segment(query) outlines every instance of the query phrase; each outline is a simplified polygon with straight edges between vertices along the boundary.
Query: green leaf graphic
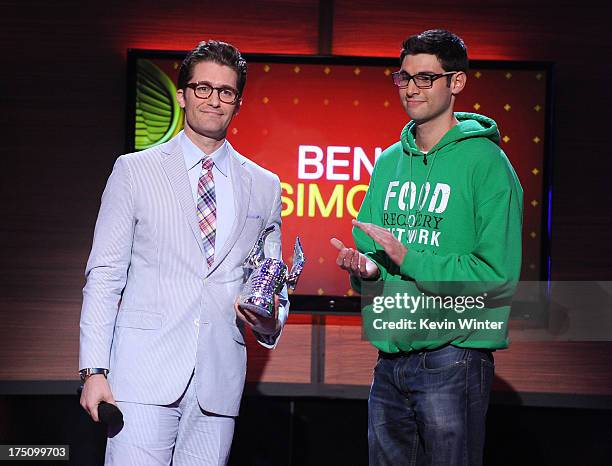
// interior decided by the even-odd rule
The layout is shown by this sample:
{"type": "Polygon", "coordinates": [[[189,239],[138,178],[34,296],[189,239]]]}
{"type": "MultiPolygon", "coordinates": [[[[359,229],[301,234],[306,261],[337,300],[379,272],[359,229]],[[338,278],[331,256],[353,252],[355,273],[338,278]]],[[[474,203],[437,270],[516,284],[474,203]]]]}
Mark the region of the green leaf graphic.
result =
{"type": "Polygon", "coordinates": [[[136,95],[135,150],[142,150],[167,141],[176,134],[182,121],[181,117],[182,111],[175,99],[176,87],[169,77],[151,61],[142,59],[138,61],[137,68],[136,95]]]}

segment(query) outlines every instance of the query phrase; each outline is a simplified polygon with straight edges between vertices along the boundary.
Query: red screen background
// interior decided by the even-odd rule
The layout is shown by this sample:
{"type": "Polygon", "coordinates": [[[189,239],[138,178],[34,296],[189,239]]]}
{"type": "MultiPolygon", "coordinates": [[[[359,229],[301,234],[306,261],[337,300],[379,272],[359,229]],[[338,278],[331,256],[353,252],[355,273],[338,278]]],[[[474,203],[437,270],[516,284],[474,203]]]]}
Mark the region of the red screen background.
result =
{"type": "MultiPolygon", "coordinates": [[[[374,162],[375,154],[397,141],[401,131],[408,120],[390,76],[396,67],[364,64],[323,64],[301,63],[297,60],[293,63],[250,61],[242,108],[229,127],[228,139],[236,150],[279,176],[282,184],[284,260],[290,264],[295,237],[299,235],[308,261],[295,293],[301,295],[353,296],[346,274],[335,265],[336,250],[329,244],[330,237],[336,237],[352,247],[351,220],[359,209],[371,175],[363,163],[359,163],[359,170],[354,173],[355,153],[365,153],[370,163],[374,162]],[[322,153],[324,171],[318,179],[299,179],[299,146],[317,146],[322,153]],[[345,161],[349,166],[336,166],[329,170],[326,163],[329,147],[343,147],[332,156],[337,161],[345,161]],[[349,180],[327,179],[343,175],[349,180]]],[[[501,146],[513,164],[524,190],[523,280],[538,280],[541,275],[541,245],[543,206],[542,194],[545,153],[546,91],[546,70],[489,69],[476,68],[469,71],[467,86],[457,100],[456,110],[481,113],[496,120],[502,137],[501,146]]],[[[176,83],[179,63],[173,59],[162,58],[151,60],[176,83]]],[[[308,164],[306,171],[311,174],[317,167],[308,164]]]]}

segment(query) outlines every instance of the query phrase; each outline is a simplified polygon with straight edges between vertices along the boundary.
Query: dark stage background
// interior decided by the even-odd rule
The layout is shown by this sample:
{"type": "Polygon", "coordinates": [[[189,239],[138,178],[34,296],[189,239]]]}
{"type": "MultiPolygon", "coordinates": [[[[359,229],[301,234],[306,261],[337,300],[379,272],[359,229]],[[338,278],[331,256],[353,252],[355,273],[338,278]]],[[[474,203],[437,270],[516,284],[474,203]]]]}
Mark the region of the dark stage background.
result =
{"type": "MultiPolygon", "coordinates": [[[[612,280],[610,158],[607,141],[612,90],[610,85],[612,41],[607,27],[612,13],[606,2],[512,1],[487,2],[482,0],[419,2],[349,0],[324,1],[194,2],[148,2],[4,1],[0,1],[0,24],[2,163],[0,191],[0,416],[0,443],[71,443],[74,464],[98,464],[104,441],[103,432],[88,422],[73,395],[66,395],[77,377],[78,325],[84,271],[101,193],[115,158],[125,150],[126,52],[128,48],[187,50],[203,39],[216,38],[232,42],[244,52],[269,53],[396,56],[404,37],[430,27],[448,28],[465,38],[472,59],[556,61],[556,76],[553,153],[552,279],[557,280],[612,280]]],[[[521,343],[499,355],[498,362],[505,380],[498,380],[488,425],[487,465],[560,464],[606,464],[610,454],[612,389],[612,345],[607,342],[521,343]]],[[[235,465],[365,464],[365,402],[361,399],[260,397],[255,386],[246,397],[236,436],[232,458],[235,465]],[[267,438],[262,438],[261,420],[264,414],[275,420],[267,438]],[[283,446],[276,448],[255,446],[263,440],[283,446]]],[[[341,379],[352,347],[339,345],[335,360],[326,361],[325,377],[341,379]]],[[[307,332],[306,341],[313,343],[306,316],[296,316],[294,336],[307,332]]],[[[312,381],[313,367],[296,368],[296,380],[312,381]]],[[[364,360],[356,385],[368,377],[368,361],[364,360]]],[[[331,326],[331,337],[344,335],[342,324],[331,326]]]]}

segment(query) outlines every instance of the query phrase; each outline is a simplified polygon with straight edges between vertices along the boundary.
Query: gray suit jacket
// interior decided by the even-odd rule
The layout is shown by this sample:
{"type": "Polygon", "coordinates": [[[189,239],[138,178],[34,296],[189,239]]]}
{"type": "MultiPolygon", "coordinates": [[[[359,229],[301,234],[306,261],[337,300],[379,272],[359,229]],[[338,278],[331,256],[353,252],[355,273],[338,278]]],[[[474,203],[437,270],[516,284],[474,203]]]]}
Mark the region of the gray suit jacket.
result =
{"type": "MultiPolygon", "coordinates": [[[[164,405],[176,401],[186,387],[194,369],[198,401],[204,410],[234,417],[238,412],[246,374],[246,351],[243,326],[236,318],[233,304],[243,284],[242,263],[262,230],[271,224],[278,227],[266,240],[266,256],[281,258],[280,224],[281,220],[280,183],[277,176],[243,157],[230,147],[229,168],[234,191],[236,216],[229,238],[220,251],[216,251],[213,265],[209,268],[205,260],[195,206],[179,141],[176,137],[165,144],[140,152],[123,155],[117,159],[103,195],[95,230],[92,250],[87,265],[80,326],[80,368],[93,367],[110,368],[109,381],[115,400],[164,405]]],[[[287,320],[288,302],[283,290],[279,315],[282,325],[287,320]]],[[[274,347],[278,337],[266,340],[257,336],[264,346],[274,347]]]]}

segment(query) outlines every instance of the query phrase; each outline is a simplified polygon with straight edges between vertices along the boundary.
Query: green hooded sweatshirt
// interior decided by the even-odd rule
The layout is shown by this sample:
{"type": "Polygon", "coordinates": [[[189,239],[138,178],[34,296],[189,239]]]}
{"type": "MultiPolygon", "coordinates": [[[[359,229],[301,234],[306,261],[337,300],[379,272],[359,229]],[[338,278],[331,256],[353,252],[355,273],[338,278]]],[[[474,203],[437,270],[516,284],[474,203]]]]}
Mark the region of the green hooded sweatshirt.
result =
{"type": "Polygon", "coordinates": [[[422,301],[405,301],[386,308],[365,306],[362,312],[365,333],[373,344],[381,350],[389,353],[437,348],[449,343],[459,347],[498,349],[508,347],[508,322],[511,298],[518,282],[521,268],[521,241],[523,192],[513,167],[499,145],[499,133],[494,120],[478,114],[456,113],[459,124],[450,129],[426,154],[419,150],[415,141],[415,124],[411,120],[403,130],[400,141],[386,149],[376,162],[368,190],[358,216],[358,221],[376,224],[389,230],[409,249],[400,267],[391,261],[381,246],[355,226],[353,232],[356,248],[378,264],[380,272],[379,280],[372,282],[351,279],[353,288],[363,294],[381,294],[392,297],[398,292],[422,301]],[[469,303],[472,307],[466,311],[464,306],[469,303]]]}

